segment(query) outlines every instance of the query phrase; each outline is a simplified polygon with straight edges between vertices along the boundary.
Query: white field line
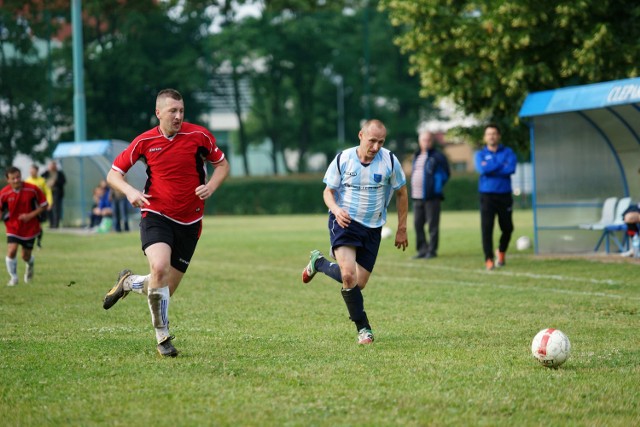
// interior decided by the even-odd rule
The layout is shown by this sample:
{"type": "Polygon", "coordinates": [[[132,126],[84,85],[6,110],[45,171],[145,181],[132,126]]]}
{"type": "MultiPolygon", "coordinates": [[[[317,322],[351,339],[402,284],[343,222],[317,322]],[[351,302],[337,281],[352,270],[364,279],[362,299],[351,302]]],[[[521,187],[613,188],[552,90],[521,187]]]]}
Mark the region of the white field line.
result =
{"type": "MultiPolygon", "coordinates": [[[[549,280],[554,280],[562,282],[571,282],[600,284],[611,285],[626,285],[623,283],[610,280],[601,280],[558,275],[549,275],[520,272],[522,273],[504,271],[480,272],[476,269],[467,269],[443,266],[412,264],[401,264],[402,267],[413,268],[423,268],[435,270],[441,270],[467,274],[471,276],[480,274],[508,276],[509,277],[522,277],[549,280]]],[[[448,285],[476,286],[481,287],[485,286],[501,289],[524,291],[529,291],[550,292],[573,295],[619,299],[637,300],[640,301],[640,297],[625,295],[621,295],[604,292],[599,292],[583,291],[567,289],[530,286],[502,285],[486,283],[482,283],[478,281],[454,280],[432,280],[426,279],[427,282],[448,285]]],[[[419,278],[393,275],[395,276],[378,276],[375,278],[382,278],[388,280],[398,280],[424,283],[426,278],[419,278]]],[[[393,265],[397,267],[398,263],[393,265]]]]}

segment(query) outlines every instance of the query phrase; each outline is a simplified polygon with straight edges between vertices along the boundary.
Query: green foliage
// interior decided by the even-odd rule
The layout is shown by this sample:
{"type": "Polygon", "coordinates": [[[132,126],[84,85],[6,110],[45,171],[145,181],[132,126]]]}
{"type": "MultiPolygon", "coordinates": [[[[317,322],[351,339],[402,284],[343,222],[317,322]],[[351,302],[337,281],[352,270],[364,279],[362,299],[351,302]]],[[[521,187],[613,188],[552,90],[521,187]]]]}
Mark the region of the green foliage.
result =
{"type": "MultiPolygon", "coordinates": [[[[174,87],[181,92],[185,100],[185,119],[198,124],[205,107],[195,96],[205,84],[207,76],[198,59],[204,55],[202,27],[204,17],[196,14],[183,16],[179,20],[168,17],[168,4],[148,0],[124,3],[118,0],[85,2],[82,10],[96,21],[84,21],[86,115],[87,114],[87,139],[120,139],[128,141],[157,123],[155,116],[155,97],[158,91],[167,87],[174,87]]],[[[72,70],[71,44],[67,44],[65,69],[72,70]]],[[[66,88],[70,100],[73,87],[69,84],[66,88]]],[[[64,134],[63,138],[72,139],[70,134],[64,134]]]]}
{"type": "MultiPolygon", "coordinates": [[[[383,120],[390,131],[387,145],[400,152],[408,151],[408,141],[414,141],[417,125],[430,111],[430,103],[419,97],[419,80],[408,73],[408,58],[400,54],[398,48],[393,45],[394,29],[390,24],[385,13],[377,11],[373,2],[366,6],[340,1],[311,3],[307,2],[276,1],[268,2],[261,17],[246,19],[223,28],[221,33],[212,36],[212,44],[227,50],[236,43],[246,47],[243,52],[253,95],[253,104],[246,124],[251,139],[259,142],[268,137],[279,152],[285,148],[297,149],[303,159],[307,153],[318,152],[331,156],[341,147],[338,135],[338,122],[343,123],[346,144],[356,140],[362,119],[375,117],[383,120]],[[337,103],[344,103],[344,114],[339,118],[337,103]],[[339,95],[338,82],[342,79],[343,97],[339,95]]],[[[299,169],[304,168],[306,163],[300,161],[299,169]]]]}
{"type": "MultiPolygon", "coordinates": [[[[158,90],[169,86],[180,90],[185,98],[187,120],[198,123],[211,106],[207,104],[211,97],[232,93],[230,103],[241,120],[238,135],[240,153],[246,154],[250,143],[261,143],[268,137],[274,145],[274,158],[286,148],[297,149],[303,159],[307,153],[321,152],[332,156],[339,147],[336,77],[341,76],[344,83],[344,133],[346,141],[356,141],[361,119],[374,117],[382,119],[390,130],[389,146],[402,153],[415,137],[415,128],[431,106],[419,97],[419,79],[408,75],[408,60],[392,42],[395,30],[390,24],[385,13],[377,12],[374,1],[337,0],[312,2],[284,0],[264,2],[259,18],[238,18],[232,6],[247,3],[195,0],[186,2],[141,0],[135,2],[87,0],[82,3],[83,23],[85,97],[88,139],[110,138],[128,140],[155,124],[154,98],[158,90]],[[251,111],[241,110],[237,89],[222,92],[213,82],[229,74],[234,85],[249,83],[253,100],[251,111]],[[221,32],[211,33],[211,28],[220,28],[221,32]]],[[[12,158],[17,151],[43,157],[52,151],[57,140],[73,140],[73,86],[72,41],[70,37],[63,48],[55,50],[47,62],[1,63],[3,101],[12,106],[11,114],[2,114],[4,142],[0,155],[12,158]],[[46,153],[33,152],[33,147],[45,139],[49,144],[46,153]],[[55,81],[47,82],[48,75],[55,76],[55,81]],[[62,134],[50,132],[57,126],[62,134]]],[[[1,44],[13,43],[21,47],[24,58],[34,58],[26,28],[34,29],[39,39],[46,40],[55,28],[47,29],[51,22],[69,23],[69,1],[31,2],[4,1],[1,21],[11,23],[11,40],[2,38],[1,44]],[[35,12],[19,25],[12,21],[17,10],[26,5],[35,12]],[[46,19],[45,12],[57,19],[46,19]]]]}
{"type": "Polygon", "coordinates": [[[442,204],[442,210],[468,210],[479,209],[478,178],[478,174],[469,174],[467,175],[453,175],[446,185],[444,191],[445,199],[442,204]]]}
{"type": "Polygon", "coordinates": [[[0,142],[0,165],[4,167],[11,164],[18,153],[27,154],[37,160],[44,160],[48,152],[39,145],[53,138],[53,128],[58,122],[56,115],[59,110],[52,104],[53,88],[50,79],[52,64],[48,61],[46,40],[55,30],[55,25],[52,21],[53,12],[58,7],[55,2],[50,2],[47,9],[43,9],[41,1],[34,0],[4,1],[0,10],[0,142]],[[39,43],[33,36],[41,37],[39,43]]]}
{"type": "Polygon", "coordinates": [[[403,33],[395,39],[402,51],[410,54],[412,72],[420,75],[423,96],[450,97],[467,113],[479,115],[502,125],[505,138],[518,144],[522,152],[528,145],[528,136],[525,127],[518,122],[518,112],[527,93],[571,85],[638,76],[637,58],[640,53],[640,27],[634,24],[640,16],[640,4],[619,0],[608,1],[494,0],[453,2],[449,0],[417,0],[413,1],[381,0],[381,5],[389,12],[393,24],[399,26],[403,33]]]}
{"type": "MultiPolygon", "coordinates": [[[[303,214],[327,212],[327,208],[322,198],[322,193],[325,187],[321,175],[298,176],[283,178],[230,178],[217,190],[213,198],[206,203],[206,214],[221,214],[225,215],[246,214],[256,215],[269,214],[303,214]]],[[[445,188],[445,201],[442,205],[443,210],[472,210],[478,208],[477,175],[457,175],[452,177],[445,188]]],[[[395,201],[391,200],[390,210],[395,210],[395,201]]]]}
{"type": "Polygon", "coordinates": [[[213,197],[206,204],[206,214],[282,214],[319,213],[328,211],[322,199],[322,193],[325,187],[321,176],[299,179],[263,178],[229,179],[218,189],[213,197]]]}
{"type": "MultiPolygon", "coordinates": [[[[485,273],[480,248],[479,217],[475,211],[443,214],[439,257],[429,261],[409,259],[415,251],[397,251],[390,240],[383,240],[376,268],[364,293],[366,310],[377,335],[374,345],[359,348],[337,283],[319,273],[310,285],[301,285],[300,273],[312,248],[327,249],[326,215],[206,217],[202,237],[190,266],[168,309],[179,357],[171,360],[158,359],[146,298],[133,293],[106,312],[100,302],[122,267],[144,274],[148,268],[137,233],[85,235],[45,231],[44,248],[36,253],[36,275],[32,285],[0,286],[1,339],[0,344],[0,408],[5,426],[86,426],[109,425],[144,426],[334,426],[338,425],[413,426],[445,425],[530,426],[628,426],[637,425],[640,364],[637,334],[639,326],[637,264],[610,257],[594,259],[537,257],[530,252],[509,251],[507,268],[485,273]],[[558,371],[541,367],[530,357],[530,340],[544,326],[562,329],[572,342],[572,356],[558,371]]],[[[532,235],[531,211],[515,213],[516,235],[532,235]]]]}

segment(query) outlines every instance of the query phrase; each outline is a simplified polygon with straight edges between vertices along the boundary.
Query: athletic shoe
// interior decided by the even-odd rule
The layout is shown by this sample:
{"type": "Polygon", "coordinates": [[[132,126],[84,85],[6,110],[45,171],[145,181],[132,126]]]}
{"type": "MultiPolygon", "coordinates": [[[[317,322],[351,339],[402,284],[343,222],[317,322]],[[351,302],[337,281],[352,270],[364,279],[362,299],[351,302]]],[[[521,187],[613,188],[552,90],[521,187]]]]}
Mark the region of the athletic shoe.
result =
{"type": "Polygon", "coordinates": [[[506,252],[501,252],[498,250],[496,250],[496,266],[498,267],[502,267],[506,265],[506,252]]]}
{"type": "Polygon", "coordinates": [[[171,342],[175,337],[173,336],[168,336],[162,341],[157,345],[157,350],[160,355],[164,357],[178,357],[178,352],[171,342]]]}
{"type": "Polygon", "coordinates": [[[8,283],[7,282],[7,286],[14,286],[18,284],[18,278],[16,277],[11,277],[8,283]]]}
{"type": "Polygon", "coordinates": [[[620,256],[625,257],[633,257],[634,255],[634,251],[635,250],[631,249],[625,252],[620,253],[620,256]]]}
{"type": "Polygon", "coordinates": [[[116,283],[105,296],[103,300],[103,308],[106,310],[110,309],[116,302],[122,298],[126,297],[130,291],[125,291],[123,286],[124,280],[133,273],[129,270],[125,269],[120,272],[116,283]]]}
{"type": "Polygon", "coordinates": [[[33,278],[34,274],[34,265],[26,263],[26,269],[24,275],[24,281],[25,283],[29,283],[33,278]]]}
{"type": "Polygon", "coordinates": [[[489,271],[494,270],[495,266],[494,261],[491,259],[487,259],[485,263],[486,270],[489,271]]]}
{"type": "Polygon", "coordinates": [[[313,278],[317,272],[315,265],[316,261],[320,258],[324,258],[321,252],[317,250],[313,250],[310,254],[310,260],[306,267],[302,270],[302,279],[303,283],[309,283],[313,278]]]}
{"type": "Polygon", "coordinates": [[[363,328],[359,330],[358,337],[358,344],[369,344],[373,342],[374,340],[373,332],[369,329],[365,328],[363,328]]]}

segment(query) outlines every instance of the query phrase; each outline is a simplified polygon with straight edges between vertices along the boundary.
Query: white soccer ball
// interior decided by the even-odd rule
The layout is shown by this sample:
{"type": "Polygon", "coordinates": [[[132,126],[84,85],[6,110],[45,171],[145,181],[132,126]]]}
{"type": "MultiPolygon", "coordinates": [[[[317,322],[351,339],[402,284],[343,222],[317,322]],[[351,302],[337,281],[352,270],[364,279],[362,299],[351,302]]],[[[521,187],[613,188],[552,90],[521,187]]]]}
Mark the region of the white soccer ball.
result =
{"type": "Polygon", "coordinates": [[[526,236],[520,236],[516,241],[516,249],[520,251],[528,250],[531,246],[531,240],[526,236]]]}
{"type": "Polygon", "coordinates": [[[569,357],[571,347],[569,339],[564,333],[559,330],[551,328],[547,328],[540,331],[534,338],[532,342],[531,349],[533,357],[546,367],[556,368],[563,364],[569,357]]]}
{"type": "Polygon", "coordinates": [[[382,239],[386,239],[392,236],[393,232],[392,232],[391,228],[384,226],[381,231],[381,237],[382,239]]]}

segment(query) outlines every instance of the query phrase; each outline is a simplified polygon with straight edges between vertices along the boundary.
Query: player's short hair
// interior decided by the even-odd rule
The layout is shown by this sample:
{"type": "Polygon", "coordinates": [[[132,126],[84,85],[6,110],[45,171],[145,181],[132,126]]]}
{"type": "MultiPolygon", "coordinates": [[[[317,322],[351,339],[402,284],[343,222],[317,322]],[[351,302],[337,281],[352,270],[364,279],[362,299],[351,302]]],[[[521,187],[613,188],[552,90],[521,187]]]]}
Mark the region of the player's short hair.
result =
{"type": "Polygon", "coordinates": [[[159,103],[166,98],[171,98],[178,101],[183,99],[182,95],[177,90],[169,88],[165,88],[158,92],[156,99],[156,105],[157,107],[159,103]]]}
{"type": "Polygon", "coordinates": [[[485,131],[490,128],[492,128],[496,130],[499,135],[501,135],[501,131],[497,124],[493,123],[488,123],[484,128],[485,131]]]}
{"type": "Polygon", "coordinates": [[[377,119],[371,119],[364,122],[361,129],[362,132],[366,132],[370,127],[375,126],[385,130],[386,132],[386,127],[383,122],[377,119]]]}
{"type": "Polygon", "coordinates": [[[15,174],[16,172],[21,174],[21,170],[18,168],[14,166],[11,166],[7,168],[5,172],[5,177],[8,178],[10,174],[15,174]]]}

